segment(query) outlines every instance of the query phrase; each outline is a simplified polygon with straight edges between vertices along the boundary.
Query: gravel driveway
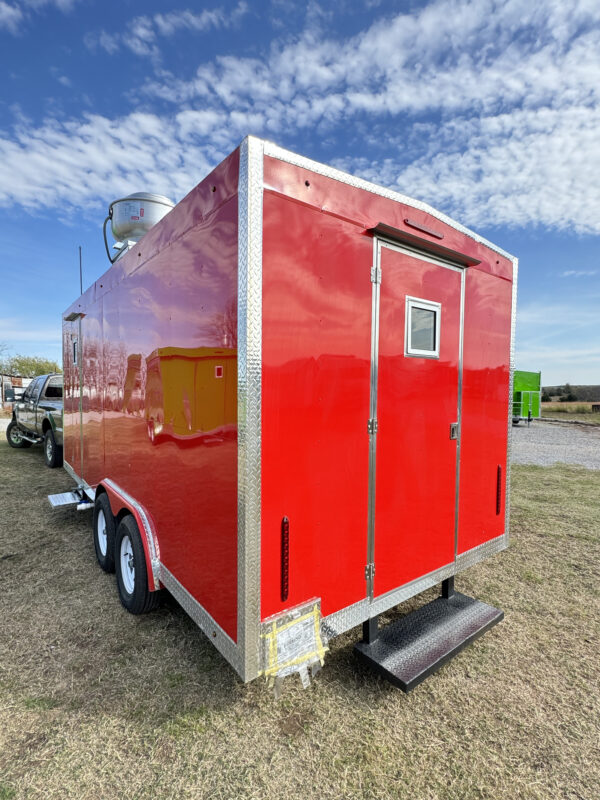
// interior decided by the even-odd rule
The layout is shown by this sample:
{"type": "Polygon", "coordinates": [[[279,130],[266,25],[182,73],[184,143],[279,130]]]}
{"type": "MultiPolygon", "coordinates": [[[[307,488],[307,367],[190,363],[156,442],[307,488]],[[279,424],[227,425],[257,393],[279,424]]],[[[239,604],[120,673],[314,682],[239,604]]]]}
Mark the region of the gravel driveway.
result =
{"type": "Polygon", "coordinates": [[[600,469],[600,427],[584,426],[534,421],[529,428],[525,423],[512,427],[512,464],[532,464],[548,466],[558,462],[581,465],[590,469],[600,469]]]}

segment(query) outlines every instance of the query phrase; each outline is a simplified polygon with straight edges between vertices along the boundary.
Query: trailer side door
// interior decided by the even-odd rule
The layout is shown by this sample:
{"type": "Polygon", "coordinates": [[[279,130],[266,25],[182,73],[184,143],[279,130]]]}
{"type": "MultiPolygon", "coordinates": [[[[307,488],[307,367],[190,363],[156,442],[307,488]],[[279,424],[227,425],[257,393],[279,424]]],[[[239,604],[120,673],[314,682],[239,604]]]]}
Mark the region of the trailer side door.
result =
{"type": "Polygon", "coordinates": [[[410,582],[454,561],[456,546],[456,513],[459,447],[462,306],[463,302],[463,269],[395,245],[378,242],[379,283],[374,290],[374,340],[373,355],[376,368],[372,374],[372,441],[369,543],[375,571],[367,592],[372,596],[378,596],[410,582]]]}

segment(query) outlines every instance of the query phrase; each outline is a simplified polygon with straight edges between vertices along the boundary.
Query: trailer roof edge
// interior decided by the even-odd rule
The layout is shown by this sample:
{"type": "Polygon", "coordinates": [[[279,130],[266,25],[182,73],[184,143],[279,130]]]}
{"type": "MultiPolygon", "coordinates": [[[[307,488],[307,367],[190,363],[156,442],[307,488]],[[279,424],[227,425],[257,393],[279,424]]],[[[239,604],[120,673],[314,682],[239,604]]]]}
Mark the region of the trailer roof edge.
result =
{"type": "MultiPolygon", "coordinates": [[[[297,154],[278,145],[268,140],[259,140],[263,142],[264,154],[306,169],[338,181],[413,207],[429,214],[474,240],[515,263],[515,256],[514,256],[470,229],[424,202],[350,174],[341,170],[297,154]]],[[[247,138],[259,138],[247,136],[247,138]]]]}

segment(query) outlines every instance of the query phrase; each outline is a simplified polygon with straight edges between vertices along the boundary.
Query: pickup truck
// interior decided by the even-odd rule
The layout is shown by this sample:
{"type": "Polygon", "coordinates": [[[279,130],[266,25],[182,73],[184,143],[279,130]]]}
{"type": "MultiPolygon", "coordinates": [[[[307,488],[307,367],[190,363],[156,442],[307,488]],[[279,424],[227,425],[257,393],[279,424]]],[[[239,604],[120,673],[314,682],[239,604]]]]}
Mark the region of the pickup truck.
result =
{"type": "Polygon", "coordinates": [[[10,446],[16,448],[24,448],[43,441],[45,461],[50,468],[62,465],[63,435],[63,375],[55,373],[36,377],[26,389],[22,397],[14,403],[12,418],[6,430],[7,439],[10,446]]]}

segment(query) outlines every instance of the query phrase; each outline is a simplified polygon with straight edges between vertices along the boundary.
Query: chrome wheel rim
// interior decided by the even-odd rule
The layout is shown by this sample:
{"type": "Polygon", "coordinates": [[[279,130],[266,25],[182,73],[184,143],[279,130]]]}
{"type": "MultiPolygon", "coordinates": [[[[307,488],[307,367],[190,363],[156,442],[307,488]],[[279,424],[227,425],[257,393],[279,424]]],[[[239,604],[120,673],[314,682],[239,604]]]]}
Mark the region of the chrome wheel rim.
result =
{"type": "Polygon", "coordinates": [[[132,594],[134,589],[135,581],[135,566],[132,545],[129,535],[125,535],[122,539],[120,549],[120,568],[124,588],[128,594],[132,594]]]}
{"type": "Polygon", "coordinates": [[[46,457],[49,462],[52,459],[53,451],[52,439],[49,436],[46,441],[45,447],[46,457]]]}
{"type": "Polygon", "coordinates": [[[10,435],[11,441],[15,444],[19,444],[22,442],[22,438],[21,434],[19,430],[16,426],[13,426],[10,431],[10,435]]]}
{"type": "Polygon", "coordinates": [[[103,511],[99,510],[97,517],[97,535],[98,545],[101,555],[105,556],[107,552],[107,540],[106,519],[103,511]]]}

